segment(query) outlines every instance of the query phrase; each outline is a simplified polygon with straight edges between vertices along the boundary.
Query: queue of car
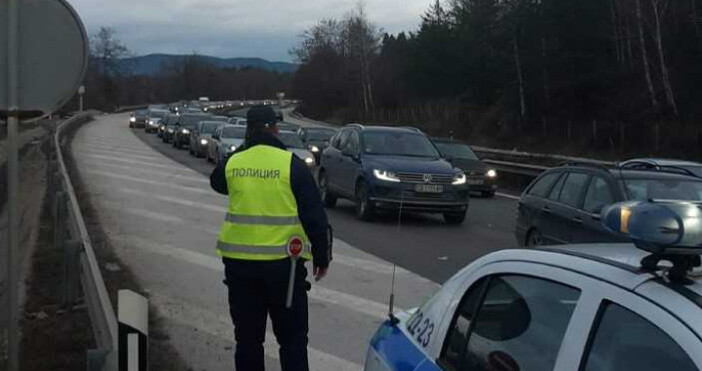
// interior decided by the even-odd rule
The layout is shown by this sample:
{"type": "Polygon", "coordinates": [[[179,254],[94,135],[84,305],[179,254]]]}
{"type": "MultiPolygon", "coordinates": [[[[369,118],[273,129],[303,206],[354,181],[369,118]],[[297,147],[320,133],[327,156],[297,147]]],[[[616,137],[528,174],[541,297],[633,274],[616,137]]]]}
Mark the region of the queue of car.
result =
{"type": "MultiPolygon", "coordinates": [[[[702,285],[702,191],[701,164],[685,161],[644,158],[629,160],[611,167],[581,162],[569,162],[542,172],[524,191],[517,206],[517,242],[528,249],[504,250],[478,258],[447,281],[436,294],[418,308],[389,314],[369,343],[364,369],[368,371],[411,370],[429,371],[490,370],[702,370],[702,285]]],[[[417,128],[365,126],[353,123],[338,130],[297,128],[282,124],[279,137],[291,151],[311,166],[317,166],[321,196],[326,206],[332,208],[340,197],[355,201],[357,217],[369,221],[378,212],[404,210],[442,214],[447,224],[461,224],[469,207],[469,191],[478,191],[489,197],[495,194],[497,172],[479,159],[469,146],[451,138],[430,138],[417,128]]],[[[244,143],[246,126],[213,120],[210,114],[190,131],[190,153],[219,163],[244,143]]],[[[171,115],[166,115],[163,135],[168,135],[171,115]]],[[[176,125],[170,136],[182,128],[176,125]]]]}

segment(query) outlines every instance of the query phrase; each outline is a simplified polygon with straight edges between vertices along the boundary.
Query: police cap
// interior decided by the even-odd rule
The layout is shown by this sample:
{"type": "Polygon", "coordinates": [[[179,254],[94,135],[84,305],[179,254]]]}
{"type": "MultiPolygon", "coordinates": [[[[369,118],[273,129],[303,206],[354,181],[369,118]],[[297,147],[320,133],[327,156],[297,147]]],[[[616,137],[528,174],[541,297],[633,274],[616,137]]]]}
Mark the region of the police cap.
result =
{"type": "Polygon", "coordinates": [[[261,129],[265,127],[270,127],[274,126],[277,122],[277,117],[275,111],[269,106],[258,105],[250,108],[247,113],[247,128],[250,130],[257,130],[261,129]]]}

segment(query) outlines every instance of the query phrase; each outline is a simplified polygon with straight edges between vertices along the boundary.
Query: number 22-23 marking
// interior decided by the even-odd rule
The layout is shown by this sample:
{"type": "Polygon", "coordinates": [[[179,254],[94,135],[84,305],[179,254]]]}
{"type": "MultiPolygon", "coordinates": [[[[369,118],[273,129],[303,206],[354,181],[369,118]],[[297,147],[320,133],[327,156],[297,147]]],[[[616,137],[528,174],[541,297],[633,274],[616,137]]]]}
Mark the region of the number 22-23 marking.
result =
{"type": "Polygon", "coordinates": [[[417,341],[422,347],[427,347],[431,340],[431,336],[433,333],[435,326],[430,318],[424,318],[424,314],[422,312],[418,312],[416,315],[411,318],[407,325],[407,330],[417,341]]]}

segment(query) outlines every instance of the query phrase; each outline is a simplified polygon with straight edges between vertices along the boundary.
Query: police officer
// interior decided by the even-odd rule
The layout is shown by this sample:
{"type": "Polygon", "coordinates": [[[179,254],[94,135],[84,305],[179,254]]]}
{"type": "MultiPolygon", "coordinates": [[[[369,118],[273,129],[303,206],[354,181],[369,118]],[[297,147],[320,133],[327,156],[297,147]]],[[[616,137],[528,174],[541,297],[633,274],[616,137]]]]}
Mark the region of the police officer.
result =
{"type": "Polygon", "coordinates": [[[226,219],[221,228],[217,244],[217,254],[223,258],[230,311],[235,330],[236,347],[235,356],[236,369],[243,371],[264,370],[264,341],[268,314],[272,319],[273,331],[280,346],[280,363],[283,371],[308,370],[307,346],[308,342],[308,304],[307,291],[311,285],[306,281],[307,271],[302,261],[295,265],[292,304],[287,308],[286,299],[293,265],[287,251],[291,241],[303,242],[302,260],[313,260],[313,276],[318,281],[326,275],[331,255],[328,237],[328,221],[314,178],[305,163],[288,151],[282,142],[274,136],[278,133],[276,114],[271,107],[255,106],[248,111],[246,142],[226,161],[222,161],[210,176],[210,184],[215,191],[229,195],[229,205],[226,219]]]}

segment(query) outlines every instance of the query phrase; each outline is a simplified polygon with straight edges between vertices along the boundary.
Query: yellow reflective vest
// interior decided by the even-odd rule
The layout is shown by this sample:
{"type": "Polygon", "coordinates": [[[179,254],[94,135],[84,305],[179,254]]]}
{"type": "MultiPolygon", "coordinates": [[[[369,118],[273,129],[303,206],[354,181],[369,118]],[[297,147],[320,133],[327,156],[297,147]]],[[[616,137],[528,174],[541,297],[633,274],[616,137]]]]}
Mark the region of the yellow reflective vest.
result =
{"type": "Polygon", "coordinates": [[[290,241],[295,237],[302,238],[305,247],[301,258],[311,260],[309,240],[299,220],[296,200],[291,188],[290,172],[293,153],[266,145],[258,145],[230,157],[224,169],[228,186],[229,200],[228,212],[220,230],[217,246],[217,254],[222,257],[241,260],[268,261],[284,259],[288,257],[287,249],[290,241]]]}

